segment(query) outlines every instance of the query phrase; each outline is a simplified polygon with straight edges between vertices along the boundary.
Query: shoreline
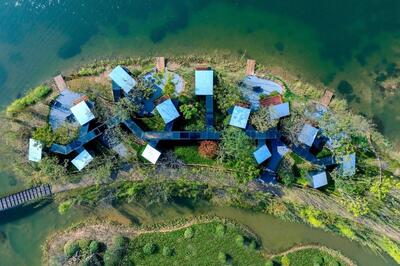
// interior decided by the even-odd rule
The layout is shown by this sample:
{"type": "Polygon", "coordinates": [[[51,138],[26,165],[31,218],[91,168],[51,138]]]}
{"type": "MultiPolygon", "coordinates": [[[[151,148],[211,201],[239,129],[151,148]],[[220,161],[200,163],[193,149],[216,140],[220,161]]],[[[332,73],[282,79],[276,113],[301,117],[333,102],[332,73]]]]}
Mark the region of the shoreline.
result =
{"type": "MultiPolygon", "coordinates": [[[[232,224],[249,235],[260,241],[257,235],[245,226],[231,219],[222,218],[217,216],[196,216],[191,218],[177,219],[159,224],[153,224],[150,226],[145,226],[123,225],[109,220],[105,221],[91,220],[91,219],[81,222],[66,229],[55,232],[46,238],[45,244],[42,245],[43,255],[43,263],[48,266],[49,258],[53,257],[60,256],[59,252],[65,244],[70,241],[75,241],[81,239],[93,239],[107,244],[107,247],[111,242],[112,236],[119,234],[131,238],[137,237],[143,234],[154,233],[165,233],[172,232],[187,228],[193,225],[204,224],[215,222],[219,222],[225,224],[232,224]]],[[[275,259],[297,251],[313,249],[325,252],[335,258],[345,262],[347,266],[356,266],[357,264],[340,252],[322,245],[314,244],[297,244],[290,248],[278,253],[269,253],[261,242],[261,253],[268,259],[275,259]]]]}

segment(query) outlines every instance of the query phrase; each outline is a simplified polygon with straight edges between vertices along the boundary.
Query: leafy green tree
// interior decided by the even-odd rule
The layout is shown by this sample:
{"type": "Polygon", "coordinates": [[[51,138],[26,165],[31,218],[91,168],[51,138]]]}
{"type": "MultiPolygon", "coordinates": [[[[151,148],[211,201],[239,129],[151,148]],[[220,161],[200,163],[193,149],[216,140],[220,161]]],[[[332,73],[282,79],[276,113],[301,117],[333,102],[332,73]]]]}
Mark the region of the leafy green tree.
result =
{"type": "Polygon", "coordinates": [[[241,235],[237,235],[235,239],[235,243],[240,247],[243,247],[244,245],[244,237],[241,235]]]}
{"type": "Polygon", "coordinates": [[[145,255],[149,255],[154,254],[154,253],[156,250],[156,246],[155,244],[150,242],[151,243],[146,243],[143,247],[143,252],[145,255]]]}
{"type": "Polygon", "coordinates": [[[163,256],[168,257],[172,256],[173,255],[173,251],[170,247],[166,246],[164,246],[162,252],[163,256]]]}
{"type": "Polygon", "coordinates": [[[289,257],[285,255],[283,257],[282,255],[281,261],[281,265],[284,266],[290,266],[291,263],[289,257]]]}
{"type": "Polygon", "coordinates": [[[267,260],[264,265],[265,266],[273,266],[273,261],[271,260],[267,260]]]}
{"type": "Polygon", "coordinates": [[[261,107],[259,110],[251,115],[250,122],[258,131],[262,131],[262,132],[266,131],[271,128],[276,127],[279,121],[278,119],[272,119],[270,113],[269,109],[265,107],[261,107]]]}
{"type": "Polygon", "coordinates": [[[34,139],[41,142],[44,146],[49,147],[56,141],[57,137],[53,132],[50,125],[49,124],[45,124],[44,126],[38,128],[33,132],[32,137],[34,139]]]}
{"type": "Polygon", "coordinates": [[[219,237],[223,237],[225,235],[226,229],[224,225],[222,224],[218,224],[216,227],[216,235],[219,237]]]}
{"type": "Polygon", "coordinates": [[[221,140],[219,148],[219,157],[220,161],[224,162],[230,167],[236,171],[236,175],[239,180],[243,182],[249,181],[253,179],[259,175],[260,171],[256,162],[252,154],[255,148],[251,140],[244,132],[239,129],[232,127],[227,127],[222,133],[221,140]]]}
{"type": "Polygon", "coordinates": [[[218,254],[218,259],[220,263],[225,264],[227,261],[227,255],[225,253],[220,251],[218,254]]]}
{"type": "Polygon", "coordinates": [[[186,229],[184,233],[184,237],[187,239],[189,239],[193,237],[194,236],[194,232],[193,228],[190,227],[186,229]]]}
{"type": "Polygon", "coordinates": [[[100,248],[100,243],[98,241],[94,240],[93,240],[90,242],[89,249],[90,254],[95,254],[99,252],[100,248]]]}
{"type": "Polygon", "coordinates": [[[129,118],[133,117],[136,113],[140,111],[142,107],[142,105],[134,100],[127,97],[124,97],[117,102],[115,108],[115,114],[123,120],[129,119],[129,118]]]}
{"type": "Polygon", "coordinates": [[[80,250],[80,248],[77,242],[73,241],[68,241],[64,246],[64,252],[65,256],[69,258],[77,254],[80,250]]]}

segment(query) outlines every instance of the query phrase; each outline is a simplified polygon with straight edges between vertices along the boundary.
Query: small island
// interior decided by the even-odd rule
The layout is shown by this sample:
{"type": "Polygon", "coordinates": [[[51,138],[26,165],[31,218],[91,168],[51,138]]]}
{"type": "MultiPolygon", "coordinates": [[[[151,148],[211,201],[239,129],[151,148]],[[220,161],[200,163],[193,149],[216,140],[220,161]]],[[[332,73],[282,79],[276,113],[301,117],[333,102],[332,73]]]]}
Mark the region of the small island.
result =
{"type": "MultiPolygon", "coordinates": [[[[58,210],[62,214],[80,206],[95,208],[101,204],[117,204],[133,201],[151,205],[181,198],[249,209],[267,213],[288,221],[301,222],[347,237],[379,252],[386,252],[400,263],[399,198],[400,156],[369,120],[350,111],[345,101],[334,97],[330,90],[314,87],[283,71],[272,71],[252,60],[222,55],[213,57],[200,56],[110,59],[98,61],[47,81],[11,104],[7,109],[0,129],[7,140],[12,171],[31,188],[0,198],[0,211],[4,211],[50,195],[59,205],[58,210]]],[[[279,256],[267,256],[260,251],[261,243],[230,222],[212,222],[195,224],[174,230],[167,234],[154,233],[154,242],[150,233],[136,236],[139,229],[129,229],[127,234],[114,230],[115,234],[103,239],[79,239],[85,246],[69,241],[66,254],[60,255],[60,248],[53,250],[51,256],[62,262],[92,258],[104,261],[109,246],[126,245],[126,252],[132,254],[135,265],[146,265],[146,260],[168,261],[175,248],[161,243],[186,238],[186,231],[210,233],[200,237],[212,239],[221,230],[233,247],[225,251],[216,249],[207,259],[220,260],[217,264],[241,261],[258,260],[253,265],[263,265],[264,261],[275,260],[285,265],[285,260],[295,260],[296,253],[279,256]],[[238,234],[242,236],[244,245],[234,245],[238,234]]],[[[353,262],[317,248],[323,255],[313,264],[348,265],[353,262]]],[[[90,229],[94,224],[82,226],[79,230],[90,229]]]]}

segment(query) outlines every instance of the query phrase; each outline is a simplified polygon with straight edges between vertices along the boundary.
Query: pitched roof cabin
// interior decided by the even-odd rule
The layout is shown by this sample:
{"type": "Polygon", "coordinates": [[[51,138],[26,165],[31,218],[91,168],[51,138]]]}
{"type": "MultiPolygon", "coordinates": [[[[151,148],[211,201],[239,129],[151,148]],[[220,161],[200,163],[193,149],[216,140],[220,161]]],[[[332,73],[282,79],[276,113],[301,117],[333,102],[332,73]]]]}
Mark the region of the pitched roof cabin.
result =
{"type": "Polygon", "coordinates": [[[305,124],[302,129],[299,135],[298,136],[298,141],[310,147],[311,147],[314,142],[319,130],[309,124],[305,124]]]}
{"type": "Polygon", "coordinates": [[[201,69],[201,70],[196,69],[195,72],[195,94],[198,95],[213,95],[213,87],[214,83],[213,76],[214,75],[213,70],[205,70],[201,69]]]}
{"type": "Polygon", "coordinates": [[[179,117],[180,115],[171,99],[168,99],[164,101],[156,106],[156,108],[159,113],[166,124],[167,124],[172,121],[179,117]]]}
{"type": "Polygon", "coordinates": [[[246,128],[250,114],[251,110],[250,109],[239,106],[235,106],[233,110],[229,124],[230,125],[244,129],[246,128]]]}
{"type": "Polygon", "coordinates": [[[109,76],[125,93],[129,93],[136,85],[136,82],[124,68],[120,66],[117,66],[117,67],[113,69],[109,75],[109,76]]]}
{"type": "Polygon", "coordinates": [[[77,155],[71,162],[78,170],[79,171],[80,171],[88,165],[93,159],[93,158],[85,149],[77,155]]]}
{"type": "Polygon", "coordinates": [[[36,162],[40,162],[42,158],[42,152],[43,146],[41,142],[33,139],[29,139],[29,145],[28,160],[31,161],[36,162]]]}
{"type": "Polygon", "coordinates": [[[161,154],[158,150],[154,148],[150,145],[148,144],[145,148],[143,152],[142,153],[142,157],[143,157],[147,160],[153,164],[157,164],[156,163],[159,158],[161,154]]]}
{"type": "Polygon", "coordinates": [[[316,189],[324,186],[328,184],[327,176],[325,171],[321,172],[310,172],[308,176],[309,185],[316,189]]]}

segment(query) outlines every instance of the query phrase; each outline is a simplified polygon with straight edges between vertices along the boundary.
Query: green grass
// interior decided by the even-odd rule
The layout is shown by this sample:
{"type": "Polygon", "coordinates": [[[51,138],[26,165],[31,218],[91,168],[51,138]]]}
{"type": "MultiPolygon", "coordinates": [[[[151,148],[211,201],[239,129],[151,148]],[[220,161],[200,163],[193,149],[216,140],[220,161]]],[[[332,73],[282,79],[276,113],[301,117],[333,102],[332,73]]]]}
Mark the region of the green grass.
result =
{"type": "MultiPolygon", "coordinates": [[[[320,265],[323,266],[327,266],[346,265],[345,263],[336,258],[324,251],[317,249],[303,249],[305,250],[300,250],[292,252],[285,256],[289,257],[290,265],[297,266],[312,266],[317,265],[317,264],[313,264],[317,261],[322,259],[322,263],[318,264],[320,265]],[[319,257],[319,259],[316,258],[319,257]]],[[[278,257],[273,260],[276,262],[276,265],[280,265],[279,264],[281,257],[278,257]]]]}
{"type": "MultiPolygon", "coordinates": [[[[243,235],[240,229],[231,224],[227,225],[225,234],[223,236],[216,234],[216,228],[219,222],[213,222],[206,224],[199,224],[191,226],[194,233],[193,237],[189,238],[184,237],[186,229],[165,233],[151,233],[143,234],[135,238],[130,241],[128,254],[135,265],[222,265],[219,259],[219,254],[223,253],[227,255],[227,262],[236,265],[264,265],[265,260],[260,251],[251,247],[247,244],[240,246],[235,240],[238,235],[243,235]],[[155,253],[151,255],[145,255],[142,248],[148,243],[153,243],[157,246],[155,253]],[[172,248],[172,256],[164,256],[163,251],[164,247],[172,248]]],[[[248,244],[249,237],[246,242],[248,244]]]]}
{"type": "Polygon", "coordinates": [[[182,160],[186,163],[197,164],[206,164],[211,165],[215,163],[215,160],[206,158],[203,158],[198,152],[198,146],[177,146],[173,149],[177,157],[182,160]]]}
{"type": "Polygon", "coordinates": [[[13,116],[21,112],[26,108],[38,102],[42,99],[48,95],[49,95],[52,90],[51,88],[45,85],[41,85],[31,90],[23,97],[16,100],[9,105],[6,110],[8,116],[13,116]]]}

